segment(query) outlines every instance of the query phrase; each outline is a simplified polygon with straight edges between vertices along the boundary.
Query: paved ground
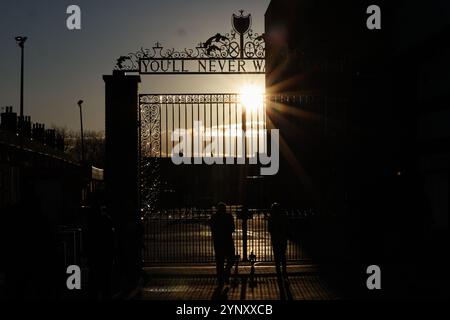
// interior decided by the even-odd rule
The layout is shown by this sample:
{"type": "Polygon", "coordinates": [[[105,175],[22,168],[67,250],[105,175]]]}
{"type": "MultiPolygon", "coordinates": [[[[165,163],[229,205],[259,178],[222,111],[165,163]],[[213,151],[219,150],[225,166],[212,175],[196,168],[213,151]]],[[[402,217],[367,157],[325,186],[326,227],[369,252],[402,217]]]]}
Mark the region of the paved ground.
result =
{"type": "Polygon", "coordinates": [[[323,300],[338,299],[337,295],[330,289],[320,276],[315,267],[311,265],[302,265],[290,266],[288,270],[289,275],[287,283],[277,280],[275,270],[272,266],[263,265],[255,267],[255,277],[250,276],[251,272],[251,266],[240,266],[238,275],[233,276],[230,285],[218,289],[214,273],[214,266],[155,267],[146,268],[149,279],[142,289],[140,298],[146,300],[281,300],[323,300]]]}
{"type": "MultiPolygon", "coordinates": [[[[148,218],[145,222],[145,227],[146,231],[144,239],[145,246],[144,257],[145,261],[162,263],[169,262],[175,262],[184,263],[188,262],[199,263],[208,263],[214,261],[214,253],[213,244],[210,227],[208,225],[209,216],[202,215],[188,218],[181,214],[176,215],[172,214],[157,218],[148,218]]],[[[253,219],[248,221],[247,237],[248,241],[248,254],[254,253],[258,261],[273,261],[272,247],[266,219],[263,214],[255,214],[253,219]]],[[[293,260],[305,259],[309,257],[302,246],[288,240],[287,255],[288,259],[293,260]]],[[[233,235],[236,253],[243,257],[243,233],[242,220],[235,218],[235,225],[236,229],[233,235]]]]}

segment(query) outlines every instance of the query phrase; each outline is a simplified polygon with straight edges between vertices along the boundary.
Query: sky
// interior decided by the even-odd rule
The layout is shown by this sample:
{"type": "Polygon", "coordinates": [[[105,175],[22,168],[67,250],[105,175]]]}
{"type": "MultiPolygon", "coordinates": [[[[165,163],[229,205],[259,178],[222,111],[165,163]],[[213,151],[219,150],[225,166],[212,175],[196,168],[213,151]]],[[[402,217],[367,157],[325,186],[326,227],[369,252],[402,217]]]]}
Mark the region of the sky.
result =
{"type": "MultiPolygon", "coordinates": [[[[101,75],[111,74],[118,57],[136,51],[141,47],[150,48],[157,42],[168,48],[182,49],[194,47],[216,33],[225,33],[231,30],[231,15],[241,9],[252,14],[252,29],[258,33],[264,33],[264,14],[271,0],[166,0],[162,1],[148,0],[75,0],[33,0],[0,0],[0,108],[11,105],[18,111],[20,95],[20,49],[13,38],[18,35],[28,36],[25,46],[25,84],[24,113],[32,117],[33,122],[45,123],[47,127],[57,126],[77,130],[79,126],[78,100],[83,99],[83,126],[89,130],[104,130],[104,83],[101,75]],[[68,30],[66,26],[67,6],[77,4],[81,9],[81,30],[68,30]]],[[[243,76],[219,75],[168,76],[143,75],[140,93],[177,93],[239,92],[239,88],[247,84],[264,85],[264,75],[243,76]]]]}

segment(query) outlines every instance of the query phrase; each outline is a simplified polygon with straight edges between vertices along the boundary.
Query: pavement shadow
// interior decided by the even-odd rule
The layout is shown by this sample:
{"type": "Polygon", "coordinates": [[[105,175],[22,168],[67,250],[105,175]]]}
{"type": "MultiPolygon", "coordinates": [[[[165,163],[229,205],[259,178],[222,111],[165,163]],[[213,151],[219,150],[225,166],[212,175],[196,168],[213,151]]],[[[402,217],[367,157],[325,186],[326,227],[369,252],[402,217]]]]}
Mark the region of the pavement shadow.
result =
{"type": "Polygon", "coordinates": [[[211,300],[216,301],[223,301],[228,300],[228,297],[229,287],[225,287],[221,285],[217,286],[213,293],[211,297],[211,300]]]}
{"type": "Polygon", "coordinates": [[[277,275],[277,282],[279,290],[280,300],[293,300],[293,296],[291,291],[290,288],[290,284],[288,279],[287,278],[280,275],[277,275]]]}

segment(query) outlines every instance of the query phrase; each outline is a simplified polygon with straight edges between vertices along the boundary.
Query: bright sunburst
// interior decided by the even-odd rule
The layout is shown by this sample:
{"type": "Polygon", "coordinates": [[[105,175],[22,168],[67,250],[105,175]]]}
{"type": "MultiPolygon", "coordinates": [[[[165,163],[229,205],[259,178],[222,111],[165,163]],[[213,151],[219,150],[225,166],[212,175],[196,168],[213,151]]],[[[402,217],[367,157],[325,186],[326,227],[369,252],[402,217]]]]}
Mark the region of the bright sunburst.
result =
{"type": "Polygon", "coordinates": [[[241,88],[240,93],[240,100],[241,104],[245,107],[247,113],[248,112],[256,112],[256,111],[261,109],[263,105],[263,99],[264,91],[263,87],[261,87],[254,85],[246,85],[241,88]]]}

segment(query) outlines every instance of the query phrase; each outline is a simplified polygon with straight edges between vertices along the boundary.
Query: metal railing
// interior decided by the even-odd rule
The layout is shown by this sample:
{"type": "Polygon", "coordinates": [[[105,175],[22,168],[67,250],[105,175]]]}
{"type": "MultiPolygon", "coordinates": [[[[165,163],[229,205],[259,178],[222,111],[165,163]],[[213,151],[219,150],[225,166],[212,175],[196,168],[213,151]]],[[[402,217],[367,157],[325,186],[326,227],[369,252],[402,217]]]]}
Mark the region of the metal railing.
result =
{"type": "Polygon", "coordinates": [[[77,228],[61,228],[58,232],[59,246],[62,256],[64,259],[64,264],[66,267],[70,265],[81,265],[82,241],[82,233],[81,229],[77,228]]]}
{"type": "MultiPolygon", "coordinates": [[[[172,262],[195,263],[208,263],[214,261],[214,251],[209,221],[210,217],[215,211],[211,209],[169,209],[167,210],[160,210],[144,217],[144,225],[145,229],[143,258],[145,263],[167,263],[172,262]]],[[[268,210],[248,209],[251,218],[245,219],[239,214],[240,210],[236,207],[228,207],[235,220],[235,231],[233,235],[236,253],[244,261],[253,253],[256,257],[256,262],[268,262],[273,261],[273,253],[267,221],[268,217],[268,210]],[[247,222],[247,228],[244,227],[247,222]]],[[[289,240],[286,255],[287,260],[292,261],[306,259],[301,242],[289,240]]],[[[289,225],[294,228],[302,218],[300,214],[289,212],[288,217],[290,221],[289,225]]],[[[294,230],[288,230],[291,234],[294,230]]]]}

